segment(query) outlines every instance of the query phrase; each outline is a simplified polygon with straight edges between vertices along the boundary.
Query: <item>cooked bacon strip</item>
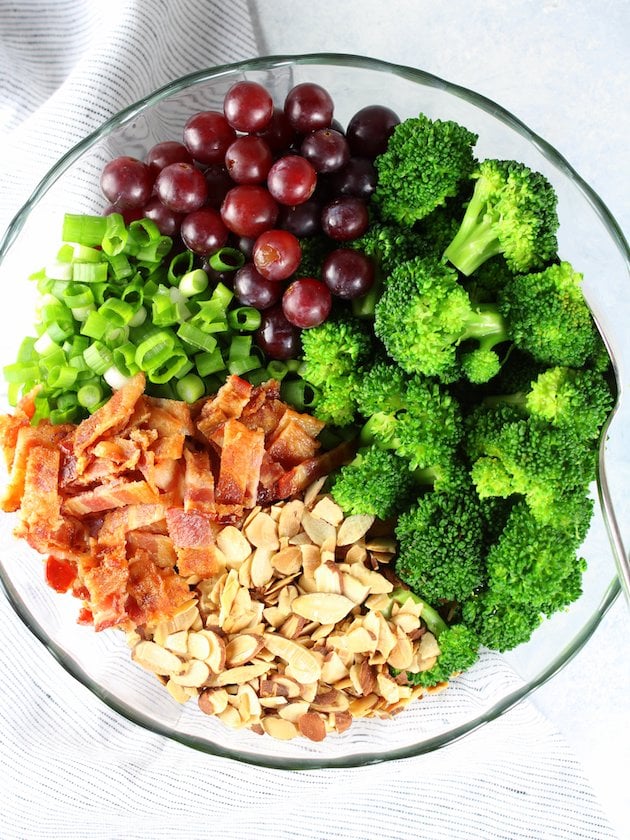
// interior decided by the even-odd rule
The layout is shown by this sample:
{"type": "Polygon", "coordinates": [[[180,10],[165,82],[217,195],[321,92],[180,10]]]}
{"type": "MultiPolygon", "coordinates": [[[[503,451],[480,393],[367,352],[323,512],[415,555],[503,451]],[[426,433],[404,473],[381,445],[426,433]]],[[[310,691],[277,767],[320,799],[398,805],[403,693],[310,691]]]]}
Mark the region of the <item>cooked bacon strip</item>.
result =
{"type": "Polygon", "coordinates": [[[80,424],[76,429],[73,439],[73,448],[75,456],[79,456],[94,442],[107,434],[111,435],[120,432],[128,422],[132,415],[137,402],[144,390],[145,384],[145,375],[140,371],[128,381],[124,386],[114,393],[110,400],[80,424]]]}
{"type": "Polygon", "coordinates": [[[356,447],[353,442],[344,442],[332,450],[321,455],[307,460],[293,468],[278,480],[275,489],[275,499],[285,499],[303,492],[313,481],[329,473],[352,460],[355,454],[356,447]]]}
{"type": "Polygon", "coordinates": [[[283,416],[288,409],[287,405],[278,399],[270,398],[261,404],[251,408],[249,404],[244,410],[239,420],[250,429],[262,429],[267,438],[275,432],[283,416]]]}
{"type": "Polygon", "coordinates": [[[282,419],[280,432],[273,435],[273,440],[268,446],[268,452],[270,457],[278,462],[285,468],[293,467],[308,459],[313,458],[320,446],[319,442],[309,434],[298,420],[292,417],[285,419],[291,410],[288,410],[282,419]]]}
{"type": "Polygon", "coordinates": [[[198,511],[210,514],[215,513],[214,478],[210,466],[210,460],[208,451],[193,451],[188,447],[184,451],[184,456],[186,467],[184,478],[184,485],[183,502],[185,511],[198,511]]]}
{"type": "Polygon", "coordinates": [[[72,496],[65,501],[63,507],[64,512],[77,516],[81,516],[130,505],[151,504],[158,503],[159,497],[146,481],[134,481],[121,483],[102,484],[94,489],[72,496]]]}
{"type": "Polygon", "coordinates": [[[168,399],[149,397],[144,397],[145,404],[149,410],[148,418],[142,424],[156,431],[160,438],[167,437],[173,435],[190,436],[194,433],[194,429],[189,406],[185,402],[168,399]]]}
{"type": "Polygon", "coordinates": [[[166,519],[166,510],[165,505],[161,504],[148,504],[132,505],[108,512],[103,519],[102,525],[98,533],[98,541],[100,545],[112,546],[125,543],[126,535],[132,531],[147,528],[166,519]]]}
{"type": "Polygon", "coordinates": [[[129,576],[127,586],[126,612],[137,626],[155,622],[173,615],[178,607],[190,600],[190,591],[186,582],[170,569],[159,568],[146,552],[140,552],[129,562],[129,576]]]}
{"type": "Polygon", "coordinates": [[[161,568],[173,568],[177,562],[177,556],[170,537],[164,534],[160,534],[154,533],[148,530],[132,530],[127,535],[127,545],[131,555],[141,550],[146,551],[151,557],[154,563],[161,568]]]}
{"type": "Polygon", "coordinates": [[[238,419],[251,396],[252,387],[249,383],[237,376],[233,375],[228,377],[225,383],[219,390],[214,398],[208,400],[203,406],[197,422],[198,429],[208,438],[216,428],[230,419],[238,419]]]}
{"type": "Polygon", "coordinates": [[[78,568],[89,595],[89,606],[94,618],[94,628],[98,631],[126,622],[128,617],[125,608],[127,597],[127,585],[129,574],[125,545],[124,543],[111,546],[99,546],[89,563],[78,568]]]}
{"type": "Polygon", "coordinates": [[[21,523],[27,527],[29,531],[42,531],[53,532],[63,525],[63,521],[61,517],[61,498],[59,494],[59,474],[61,455],[59,450],[48,446],[36,445],[31,448],[28,455],[25,473],[24,490],[21,502],[21,523]]]}
{"type": "Polygon", "coordinates": [[[221,504],[254,506],[256,497],[264,448],[264,433],[260,430],[251,430],[237,420],[232,419],[225,422],[219,477],[216,489],[216,501],[221,504]]]}
{"type": "Polygon", "coordinates": [[[161,437],[158,437],[156,441],[152,446],[151,451],[153,451],[156,460],[177,460],[182,458],[185,439],[185,435],[180,433],[176,433],[161,437]]]}
{"type": "Polygon", "coordinates": [[[184,577],[197,575],[203,578],[216,576],[223,568],[223,564],[220,552],[216,548],[214,535],[215,531],[212,523],[208,517],[201,513],[193,512],[186,512],[179,508],[169,508],[166,517],[168,528],[178,559],[178,573],[184,577]]]}
{"type": "Polygon", "coordinates": [[[1,504],[2,510],[9,512],[18,510],[25,490],[26,471],[28,459],[33,448],[39,446],[56,449],[60,443],[73,427],[66,425],[55,426],[48,424],[41,424],[35,427],[28,425],[23,425],[18,428],[12,464],[9,476],[9,481],[2,498],[1,504]]]}

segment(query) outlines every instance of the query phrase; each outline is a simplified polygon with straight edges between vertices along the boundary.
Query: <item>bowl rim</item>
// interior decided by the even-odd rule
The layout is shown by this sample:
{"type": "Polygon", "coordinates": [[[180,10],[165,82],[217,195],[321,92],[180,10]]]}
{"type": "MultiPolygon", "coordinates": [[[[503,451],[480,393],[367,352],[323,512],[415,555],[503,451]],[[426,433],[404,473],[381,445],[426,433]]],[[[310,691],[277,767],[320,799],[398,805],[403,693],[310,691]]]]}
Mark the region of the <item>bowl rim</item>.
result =
{"type": "MultiPolygon", "coordinates": [[[[513,129],[536,146],[541,153],[573,181],[601,220],[626,263],[630,268],[630,250],[620,226],[602,199],[555,148],[509,111],[486,96],[463,86],[450,82],[424,70],[375,58],[347,53],[324,53],[266,55],[192,72],[173,80],[119,111],[73,146],[50,168],[12,219],[0,240],[0,264],[21,230],[31,209],[65,171],[95,142],[167,96],[181,91],[193,84],[214,80],[238,72],[275,69],[285,66],[304,66],[322,64],[368,69],[397,76],[435,88],[442,89],[479,107],[513,129]]],[[[208,754],[244,763],[273,769],[300,770],[356,767],[415,757],[444,747],[476,731],[511,709],[558,673],[584,646],[619,595],[621,588],[619,578],[615,576],[590,619],[537,677],[513,690],[480,715],[446,732],[418,743],[386,752],[365,752],[335,757],[302,757],[272,756],[223,747],[198,736],[174,731],[136,710],[94,682],[81,666],[49,636],[23,601],[0,563],[0,584],[13,608],[29,631],[35,636],[62,667],[116,713],[149,731],[208,754]]],[[[602,443],[599,460],[598,493],[616,563],[623,574],[626,555],[607,486],[602,443]]],[[[601,435],[604,440],[618,403],[601,435]]]]}

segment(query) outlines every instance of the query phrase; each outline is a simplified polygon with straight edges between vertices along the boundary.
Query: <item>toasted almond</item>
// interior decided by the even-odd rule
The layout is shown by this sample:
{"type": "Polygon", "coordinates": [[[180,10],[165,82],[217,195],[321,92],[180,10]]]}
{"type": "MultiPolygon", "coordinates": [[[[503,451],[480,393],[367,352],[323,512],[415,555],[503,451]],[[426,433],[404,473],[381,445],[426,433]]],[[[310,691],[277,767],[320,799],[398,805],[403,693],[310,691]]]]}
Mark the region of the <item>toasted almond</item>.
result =
{"type": "Polygon", "coordinates": [[[201,631],[189,633],[187,639],[187,653],[193,658],[201,660],[205,660],[210,656],[211,650],[210,642],[206,633],[201,631]]]}
{"type": "Polygon", "coordinates": [[[274,570],[271,560],[272,554],[277,546],[272,546],[257,547],[252,557],[251,568],[251,578],[253,586],[257,588],[262,588],[273,578],[274,570]]]}
{"type": "Polygon", "coordinates": [[[323,592],[304,594],[293,600],[291,607],[294,612],[311,621],[316,621],[322,624],[335,624],[344,618],[354,606],[353,602],[345,596],[333,593],[323,592]]]}
{"type": "Polygon", "coordinates": [[[266,673],[270,667],[270,663],[256,660],[250,664],[228,669],[223,671],[219,674],[210,677],[209,684],[215,687],[219,687],[231,685],[241,685],[266,673]]]}
{"type": "Polygon", "coordinates": [[[396,627],[396,636],[397,640],[395,645],[387,659],[388,664],[399,670],[404,670],[410,667],[412,663],[414,655],[414,651],[413,644],[401,627],[396,627]]]}
{"type": "Polygon", "coordinates": [[[368,559],[368,553],[364,545],[360,541],[351,545],[347,551],[344,558],[346,564],[350,565],[359,562],[363,564],[368,559]]]}
{"type": "Polygon", "coordinates": [[[305,531],[300,531],[299,533],[292,537],[288,539],[288,544],[291,545],[299,546],[307,544],[312,544],[311,539],[305,531]]]}
{"type": "Polygon", "coordinates": [[[302,520],[302,527],[315,545],[320,546],[326,541],[336,541],[336,530],[334,526],[322,519],[315,517],[310,511],[305,511],[302,520]]]}
{"type": "Polygon", "coordinates": [[[192,698],[188,688],[176,683],[171,679],[169,679],[166,684],[166,689],[174,700],[182,705],[192,698]]]}
{"type": "Polygon", "coordinates": [[[391,592],[394,588],[392,583],[379,573],[369,569],[359,563],[354,563],[349,568],[349,573],[358,579],[360,582],[369,587],[370,594],[382,594],[391,592]]]}
{"type": "Polygon", "coordinates": [[[304,511],[304,503],[298,499],[287,502],[282,508],[278,521],[278,533],[279,537],[291,538],[299,533],[302,515],[304,511]]]}
{"type": "Polygon", "coordinates": [[[228,705],[228,693],[223,689],[206,688],[199,694],[198,703],[200,710],[206,714],[213,715],[217,715],[224,711],[228,705]]]}
{"type": "Polygon", "coordinates": [[[253,557],[253,553],[252,553],[242,561],[238,567],[238,580],[240,585],[245,588],[252,588],[251,569],[253,557]]]}
{"type": "Polygon", "coordinates": [[[343,511],[333,500],[330,496],[323,496],[314,506],[311,512],[313,516],[324,520],[335,527],[339,526],[344,519],[344,515],[343,511]]]}
{"type": "Polygon", "coordinates": [[[284,674],[279,674],[278,673],[270,675],[269,679],[278,693],[290,699],[294,699],[300,696],[301,688],[300,683],[296,680],[284,674]]]}
{"type": "Polygon", "coordinates": [[[364,514],[356,514],[348,517],[341,523],[337,533],[337,544],[341,546],[350,545],[356,542],[364,536],[374,522],[375,517],[364,514]]]}
{"type": "Polygon", "coordinates": [[[220,608],[219,615],[219,623],[221,627],[230,613],[235,599],[240,587],[237,570],[231,569],[228,573],[223,586],[219,599],[220,608]]]}
{"type": "Polygon", "coordinates": [[[245,536],[250,543],[257,548],[263,548],[267,550],[275,550],[279,549],[278,533],[278,527],[276,523],[268,513],[261,511],[254,517],[244,529],[245,536]]]}
{"type": "Polygon", "coordinates": [[[282,576],[290,576],[299,573],[302,567],[302,554],[298,546],[288,546],[272,555],[271,562],[274,569],[282,576]]]}
{"type": "Polygon", "coordinates": [[[305,618],[294,613],[286,619],[278,630],[279,633],[289,639],[296,639],[301,635],[307,623],[305,618]]]}
{"type": "Polygon", "coordinates": [[[309,683],[317,681],[321,674],[320,662],[316,656],[301,645],[276,633],[267,633],[264,637],[265,645],[269,651],[287,663],[291,670],[291,675],[301,683],[309,683]]]}
{"type": "Polygon", "coordinates": [[[332,712],[329,716],[329,720],[332,728],[340,734],[346,731],[352,725],[352,714],[348,711],[340,711],[336,712],[332,712]]]}
{"type": "Polygon", "coordinates": [[[349,706],[349,700],[346,694],[334,688],[329,688],[324,691],[320,691],[314,699],[311,705],[311,710],[328,713],[331,712],[346,711],[349,706]]]}
{"type": "Polygon", "coordinates": [[[174,653],[182,656],[186,656],[188,652],[188,636],[189,634],[187,630],[183,630],[170,634],[164,639],[163,646],[174,653]]]}
{"type": "Polygon", "coordinates": [[[341,574],[336,566],[334,562],[326,561],[322,556],[322,562],[314,570],[313,576],[318,592],[341,594],[342,590],[342,581],[341,574]]]}
{"type": "Polygon", "coordinates": [[[356,577],[350,574],[339,572],[341,584],[341,592],[355,604],[362,604],[368,596],[370,591],[369,587],[363,583],[356,577]]]}
{"type": "Polygon", "coordinates": [[[380,536],[378,537],[372,537],[366,540],[366,547],[368,551],[386,554],[396,554],[397,550],[397,544],[395,538],[391,536],[380,536]]]}
{"type": "Polygon", "coordinates": [[[332,685],[336,683],[348,675],[348,669],[339,655],[336,651],[331,650],[325,656],[321,672],[321,679],[326,683],[332,685]]]}
{"type": "Polygon", "coordinates": [[[224,639],[217,633],[211,630],[198,631],[203,634],[207,640],[209,645],[210,651],[205,660],[212,673],[217,674],[221,672],[225,667],[226,655],[226,647],[224,639]]]}
{"type": "Polygon", "coordinates": [[[330,624],[320,625],[315,628],[310,634],[311,640],[315,642],[326,639],[334,629],[335,624],[331,623],[330,624]]]}
{"type": "Polygon", "coordinates": [[[290,613],[290,608],[285,611],[276,605],[271,607],[267,607],[263,612],[263,616],[266,622],[272,627],[279,628],[288,617],[290,613]]]}
{"type": "Polygon", "coordinates": [[[435,636],[430,632],[426,632],[421,638],[418,647],[418,654],[421,659],[427,659],[433,657],[437,657],[441,652],[435,636]]]}
{"type": "Polygon", "coordinates": [[[132,654],[132,658],[140,665],[144,668],[157,674],[167,676],[172,676],[180,673],[184,668],[184,664],[180,658],[171,652],[151,641],[140,641],[133,649],[132,654]]]}
{"type": "Polygon", "coordinates": [[[389,703],[399,703],[399,688],[395,681],[383,673],[379,673],[376,678],[377,684],[377,689],[381,696],[389,703]]]}
{"type": "Polygon", "coordinates": [[[373,652],[376,648],[377,640],[372,633],[363,626],[359,626],[349,631],[346,636],[346,648],[349,652],[365,654],[373,652]]]}
{"type": "Polygon", "coordinates": [[[304,736],[313,741],[322,741],[326,735],[326,728],[324,720],[317,712],[307,712],[298,719],[297,723],[300,733],[304,736]]]}
{"type": "Polygon", "coordinates": [[[216,541],[218,547],[222,552],[225,557],[228,568],[236,568],[251,554],[251,546],[241,531],[234,526],[228,525],[223,528],[217,536],[216,541]]]}
{"type": "Polygon", "coordinates": [[[273,715],[265,715],[262,719],[261,724],[265,732],[275,738],[282,740],[290,740],[298,735],[298,729],[292,721],[273,715]]]}
{"type": "Polygon", "coordinates": [[[416,616],[410,613],[399,613],[391,618],[391,623],[408,635],[412,633],[420,627],[420,619],[416,616]]]}
{"type": "Polygon", "coordinates": [[[232,638],[227,644],[225,648],[226,666],[230,668],[238,667],[247,663],[254,659],[265,645],[262,636],[247,633],[243,633],[232,638]]]}
{"type": "Polygon", "coordinates": [[[310,508],[315,502],[320,491],[326,480],[326,476],[322,476],[311,484],[306,490],[304,494],[304,504],[306,508],[310,508]]]}
{"type": "Polygon", "coordinates": [[[210,670],[208,666],[205,662],[196,659],[192,659],[187,664],[186,668],[179,674],[171,676],[171,680],[176,683],[183,686],[198,687],[202,686],[208,679],[210,675],[210,670]]]}
{"type": "Polygon", "coordinates": [[[158,644],[162,644],[167,636],[183,630],[188,630],[199,615],[199,611],[195,600],[192,600],[179,607],[171,618],[159,623],[154,630],[154,639],[158,644]]]}
{"type": "Polygon", "coordinates": [[[262,713],[262,708],[259,699],[251,685],[245,684],[240,686],[237,694],[238,702],[238,707],[239,713],[243,722],[250,724],[258,720],[262,713]]]}
{"type": "Polygon", "coordinates": [[[350,701],[349,710],[352,716],[357,718],[369,716],[379,701],[379,698],[374,692],[363,697],[360,697],[350,701]]]}
{"type": "Polygon", "coordinates": [[[290,721],[296,723],[299,718],[309,710],[310,701],[302,700],[289,701],[286,705],[278,708],[278,715],[282,718],[290,721]]]}
{"type": "Polygon", "coordinates": [[[227,705],[223,712],[217,713],[217,717],[227,726],[234,729],[240,729],[245,725],[237,709],[231,705],[227,705]]]}
{"type": "Polygon", "coordinates": [[[277,709],[287,704],[288,702],[287,698],[283,696],[277,695],[276,696],[266,697],[261,697],[259,701],[262,708],[277,709]]]}

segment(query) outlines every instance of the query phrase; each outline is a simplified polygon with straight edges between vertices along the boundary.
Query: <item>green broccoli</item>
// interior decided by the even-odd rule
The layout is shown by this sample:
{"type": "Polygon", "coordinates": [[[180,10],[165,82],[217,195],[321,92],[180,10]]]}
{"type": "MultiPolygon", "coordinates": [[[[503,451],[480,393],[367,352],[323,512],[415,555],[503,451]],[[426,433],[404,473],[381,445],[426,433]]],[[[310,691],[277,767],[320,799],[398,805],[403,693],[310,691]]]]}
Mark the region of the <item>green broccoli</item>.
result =
{"type": "Polygon", "coordinates": [[[523,642],[527,641],[542,619],[564,608],[580,596],[585,562],[576,553],[576,535],[550,525],[541,524],[533,515],[525,503],[520,502],[513,508],[502,534],[488,553],[486,564],[487,583],[484,590],[464,603],[462,611],[462,621],[477,633],[482,644],[501,651],[510,649],[523,642]]]}
{"type": "Polygon", "coordinates": [[[467,207],[459,230],[445,252],[445,257],[465,275],[471,275],[485,260],[502,253],[511,271],[524,273],[543,266],[555,257],[557,246],[556,232],[558,227],[556,208],[557,198],[554,189],[544,176],[515,161],[483,160],[472,175],[476,182],[473,195],[467,207]]]}
{"type": "Polygon", "coordinates": [[[408,511],[400,515],[395,531],[399,546],[395,567],[397,575],[416,593],[432,603],[466,600],[484,581],[484,523],[480,508],[481,503],[469,479],[458,488],[449,492],[428,492],[408,511]]]}
{"type": "Polygon", "coordinates": [[[520,409],[525,413],[544,421],[553,426],[572,428],[581,440],[597,439],[613,405],[613,396],[607,381],[601,373],[587,369],[575,369],[559,366],[548,369],[537,376],[525,389],[509,395],[487,397],[484,401],[485,405],[509,404],[520,409]]]}
{"type": "Polygon", "coordinates": [[[332,425],[344,426],[352,423],[356,413],[356,396],[361,377],[362,368],[370,361],[373,352],[370,334],[363,327],[359,321],[347,317],[328,320],[321,325],[302,332],[303,361],[299,371],[301,377],[318,390],[314,410],[316,416],[332,425]]]}
{"type": "Polygon", "coordinates": [[[334,478],[331,488],[331,493],[336,503],[348,514],[369,514],[385,520],[400,511],[409,501],[415,482],[406,462],[394,453],[375,446],[369,446],[359,450],[353,461],[340,469],[334,478]]]}
{"type": "Polygon", "coordinates": [[[574,270],[567,261],[550,266],[542,272],[514,277],[499,294],[498,308],[509,323],[509,330],[515,345],[527,351],[538,361],[544,364],[580,367],[587,364],[599,354],[602,342],[581,289],[582,275],[574,270]]]}
{"type": "Polygon", "coordinates": [[[475,164],[473,148],[478,136],[453,121],[432,120],[421,113],[417,118],[409,118],[396,126],[389,140],[386,151],[375,160],[377,183],[372,202],[383,220],[411,226],[417,221],[427,216],[448,198],[456,195],[462,181],[470,178],[475,164]]]}
{"type": "Polygon", "coordinates": [[[447,625],[436,610],[428,604],[407,590],[400,588],[392,591],[392,598],[402,604],[409,598],[422,605],[421,617],[428,629],[436,638],[440,651],[435,664],[428,670],[416,672],[406,671],[408,684],[430,687],[448,681],[454,676],[469,669],[478,660],[479,639],[472,629],[462,624],[447,625]]]}
{"type": "Polygon", "coordinates": [[[360,439],[363,445],[375,443],[381,448],[392,450],[407,462],[410,470],[422,470],[426,468],[443,468],[454,460],[455,452],[462,435],[462,425],[458,406],[454,399],[435,382],[418,375],[409,378],[398,366],[381,361],[366,370],[357,389],[356,396],[359,412],[368,419],[361,432],[360,439]]]}
{"type": "Polygon", "coordinates": [[[494,348],[509,338],[505,321],[494,304],[473,305],[467,293],[459,283],[456,272],[448,266],[431,259],[418,257],[398,265],[393,271],[375,310],[374,331],[381,340],[390,356],[407,372],[439,377],[444,383],[458,379],[461,363],[465,372],[477,382],[487,381],[499,371],[500,360],[494,348]],[[458,345],[469,340],[475,340],[478,346],[457,356],[458,345]]]}
{"type": "Polygon", "coordinates": [[[301,259],[295,274],[296,277],[310,277],[319,278],[321,275],[322,267],[324,260],[333,247],[331,240],[323,235],[315,235],[299,238],[299,242],[301,250],[301,259]]]}

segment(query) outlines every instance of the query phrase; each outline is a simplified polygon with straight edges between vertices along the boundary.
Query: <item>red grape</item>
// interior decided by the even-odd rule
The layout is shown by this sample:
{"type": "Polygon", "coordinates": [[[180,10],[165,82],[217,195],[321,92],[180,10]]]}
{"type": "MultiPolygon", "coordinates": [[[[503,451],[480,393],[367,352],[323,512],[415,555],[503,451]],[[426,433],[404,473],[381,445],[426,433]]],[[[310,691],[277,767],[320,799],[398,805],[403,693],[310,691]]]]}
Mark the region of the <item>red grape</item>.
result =
{"type": "Polygon", "coordinates": [[[337,241],[347,241],[355,239],[365,233],[369,224],[369,217],[366,204],[354,196],[344,196],[334,200],[325,206],[322,211],[321,223],[323,232],[331,238],[337,241]]]}
{"type": "Polygon", "coordinates": [[[284,314],[281,305],[277,305],[263,312],[261,324],[255,334],[256,343],[270,358],[283,360],[297,357],[300,351],[299,330],[288,321],[284,314]]]}
{"type": "Polygon", "coordinates": [[[237,138],[228,148],[225,158],[225,164],[228,172],[234,182],[244,184],[252,184],[259,183],[265,180],[273,162],[271,150],[262,138],[254,135],[248,135],[237,138]]]}
{"type": "Polygon", "coordinates": [[[255,237],[274,226],[278,213],[278,206],[272,196],[264,187],[255,185],[241,185],[231,189],[226,195],[221,208],[221,216],[226,227],[231,231],[239,236],[255,237]]]}
{"type": "Polygon", "coordinates": [[[320,219],[321,215],[321,207],[320,202],[310,199],[302,204],[291,206],[282,206],[280,209],[279,220],[279,227],[292,233],[298,237],[311,236],[321,231],[320,219]]]}
{"type": "Polygon", "coordinates": [[[335,173],[332,177],[333,186],[336,192],[342,195],[352,195],[367,201],[371,196],[376,188],[377,178],[376,170],[371,160],[367,158],[352,157],[344,168],[335,173]]]}
{"type": "Polygon", "coordinates": [[[192,156],[184,145],[176,141],[164,141],[153,146],[149,151],[145,157],[145,161],[149,166],[155,175],[164,168],[173,163],[180,162],[193,163],[192,156]]]}
{"type": "Polygon", "coordinates": [[[310,163],[304,158],[298,155],[288,155],[282,157],[273,164],[268,173],[267,184],[269,191],[280,204],[292,206],[303,203],[309,199],[313,193],[317,182],[317,175],[310,163]]]}
{"type": "Polygon", "coordinates": [[[201,207],[206,201],[208,190],[206,181],[202,172],[192,165],[187,163],[173,163],[161,170],[155,182],[156,192],[159,198],[169,209],[179,213],[188,213],[201,207]]]}
{"type": "Polygon", "coordinates": [[[283,110],[278,108],[274,108],[273,114],[270,122],[264,130],[257,133],[268,145],[272,152],[276,153],[281,152],[291,147],[296,138],[296,134],[287,117],[283,110]]]}
{"type": "Polygon", "coordinates": [[[371,259],[361,252],[350,248],[339,248],[329,253],[324,260],[322,267],[322,279],[333,294],[344,299],[350,299],[361,297],[367,293],[374,283],[375,273],[374,265],[371,259]]]}
{"type": "Polygon", "coordinates": [[[154,175],[146,164],[132,157],[126,156],[119,156],[106,164],[101,173],[100,185],[105,198],[119,210],[141,207],[147,202],[151,195],[153,187],[154,175]]]}
{"type": "Polygon", "coordinates": [[[220,112],[210,111],[204,111],[191,116],[185,125],[183,134],[184,144],[195,160],[207,164],[222,164],[228,147],[236,137],[236,132],[220,112]]]}
{"type": "Polygon", "coordinates": [[[224,166],[214,165],[208,167],[204,173],[208,189],[207,205],[219,210],[227,193],[235,186],[229,174],[224,166]]]}
{"type": "Polygon", "coordinates": [[[307,135],[302,142],[300,152],[312,165],[316,172],[333,172],[342,168],[348,161],[350,157],[350,152],[348,144],[344,136],[339,132],[329,128],[323,128],[314,131],[307,135]]]}
{"type": "Polygon", "coordinates": [[[181,234],[184,244],[193,252],[203,256],[211,255],[217,251],[226,244],[228,237],[228,231],[217,211],[209,207],[204,207],[186,215],[181,224],[181,234]]]}
{"type": "Polygon", "coordinates": [[[282,308],[285,316],[290,323],[300,328],[311,328],[319,325],[324,322],[330,313],[332,305],[332,299],[329,289],[319,280],[312,278],[302,278],[291,283],[285,291],[282,300],[282,308]]]}
{"type": "Polygon", "coordinates": [[[234,84],[227,92],[224,99],[224,114],[230,126],[239,131],[246,132],[255,132],[263,130],[270,122],[273,112],[273,103],[271,95],[262,85],[251,81],[242,81],[234,84]]]}
{"type": "Polygon", "coordinates": [[[274,282],[288,279],[297,269],[301,259],[301,247],[296,237],[286,230],[272,229],[264,232],[257,238],[253,248],[252,255],[253,263],[260,274],[267,279],[274,282]]]}
{"type": "Polygon", "coordinates": [[[291,125],[298,133],[305,134],[316,129],[330,126],[333,116],[334,105],[330,94],[320,85],[313,83],[302,83],[293,87],[289,92],[285,100],[284,109],[291,125]]]}
{"type": "Polygon", "coordinates": [[[265,310],[277,303],[282,295],[282,286],[278,283],[267,280],[256,269],[254,263],[247,263],[237,271],[234,277],[234,292],[239,301],[244,305],[253,307],[259,310],[265,310]]]}
{"type": "Polygon", "coordinates": [[[395,112],[385,106],[373,105],[361,109],[350,119],[346,132],[346,137],[353,155],[374,159],[385,151],[389,139],[396,125],[400,123],[400,119],[395,112]]]}
{"type": "Polygon", "coordinates": [[[144,207],[141,215],[154,221],[162,235],[173,236],[179,233],[184,214],[174,212],[167,207],[157,197],[153,197],[144,207]]]}

